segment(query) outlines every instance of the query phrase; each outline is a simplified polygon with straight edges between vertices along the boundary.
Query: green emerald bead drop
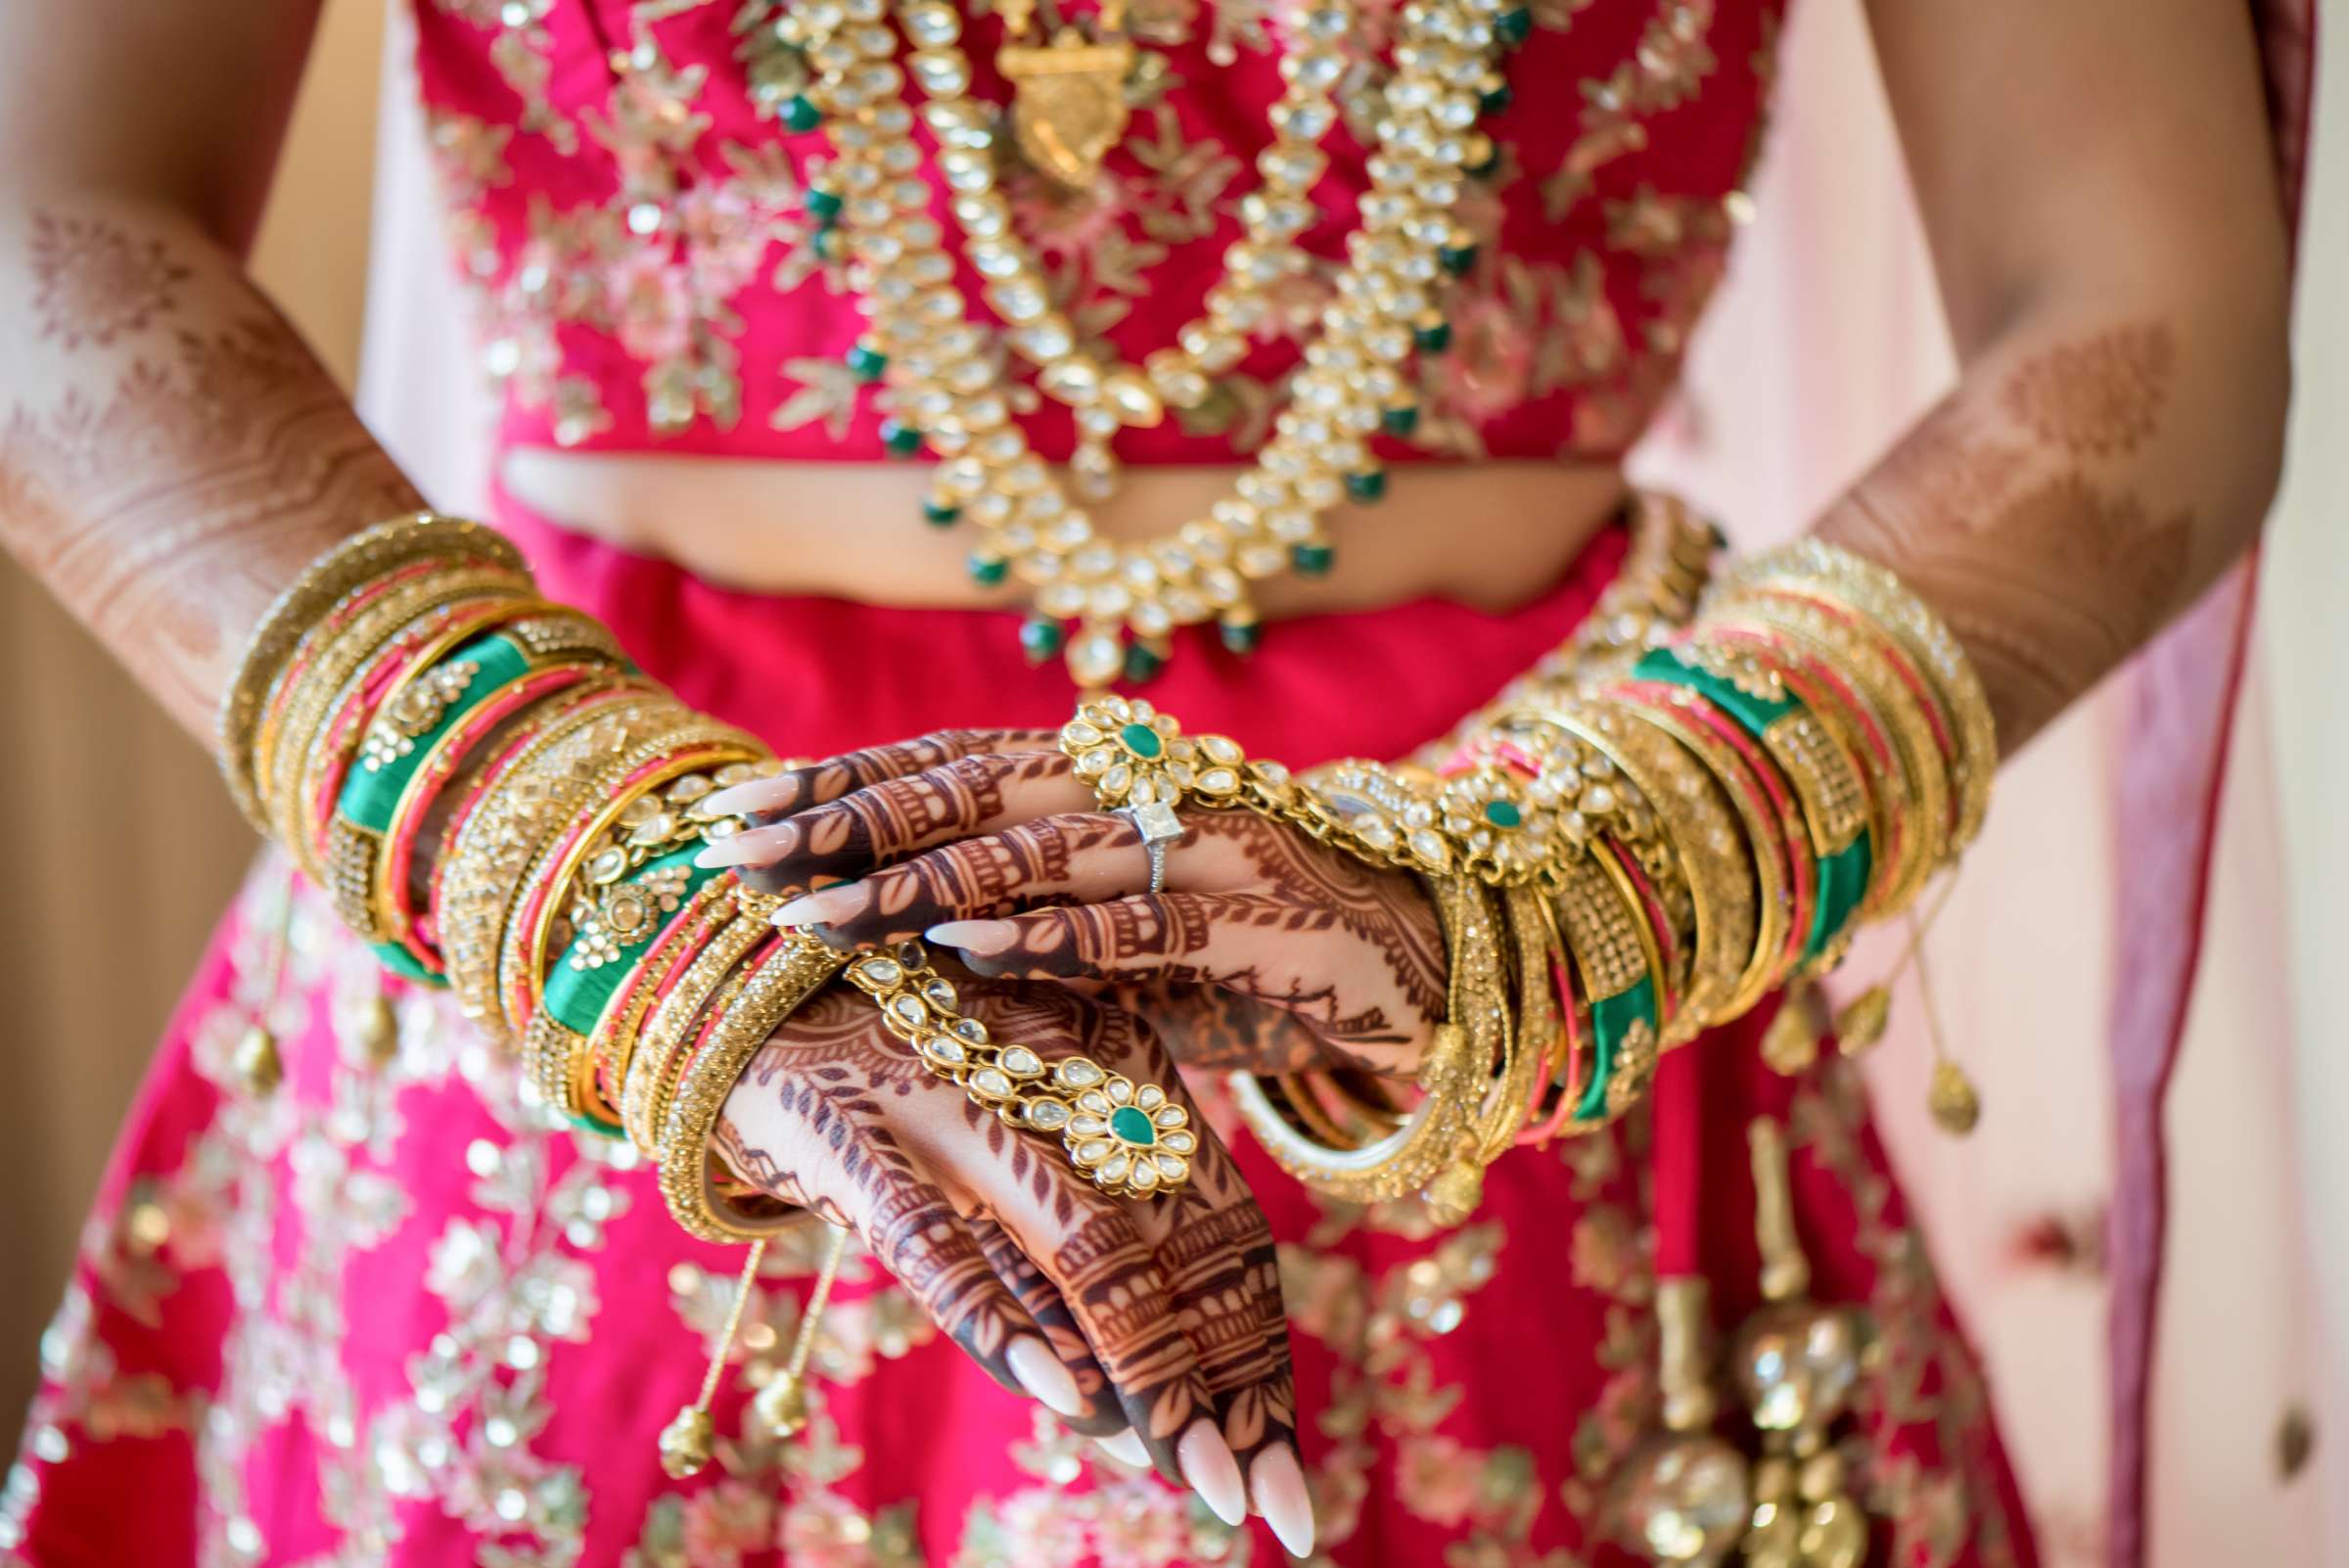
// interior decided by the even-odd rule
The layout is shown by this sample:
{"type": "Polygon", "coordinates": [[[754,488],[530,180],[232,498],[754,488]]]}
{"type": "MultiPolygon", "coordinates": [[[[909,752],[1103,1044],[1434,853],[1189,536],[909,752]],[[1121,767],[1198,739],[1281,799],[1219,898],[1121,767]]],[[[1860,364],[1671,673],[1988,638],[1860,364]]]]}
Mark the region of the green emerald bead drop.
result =
{"type": "Polygon", "coordinates": [[[849,350],[846,359],[847,366],[858,381],[866,383],[876,382],[883,376],[887,365],[887,354],[865,344],[857,344],[849,350]]]}
{"type": "Polygon", "coordinates": [[[1291,564],[1298,573],[1309,576],[1326,576],[1334,563],[1334,548],[1324,544],[1297,544],[1291,548],[1291,564]]]}
{"type": "Polygon", "coordinates": [[[885,450],[893,457],[911,457],[919,450],[922,438],[917,429],[894,417],[881,421],[880,434],[885,450]]]}
{"type": "Polygon", "coordinates": [[[1481,94],[1479,102],[1480,113],[1485,115],[1497,115],[1507,111],[1514,102],[1513,90],[1506,83],[1481,94]]]}
{"type": "Polygon", "coordinates": [[[1529,39],[1535,23],[1530,9],[1519,7],[1502,13],[1494,20],[1495,34],[1505,44],[1513,48],[1521,45],[1529,39]]]}
{"type": "Polygon", "coordinates": [[[1220,638],[1224,648],[1233,654],[1244,656],[1252,654],[1261,646],[1263,631],[1261,623],[1256,622],[1227,623],[1219,623],[1220,638]]]}
{"type": "Polygon", "coordinates": [[[1414,405],[1386,408],[1381,415],[1381,427],[1387,434],[1400,438],[1408,438],[1416,431],[1419,418],[1419,409],[1414,405]]]}
{"type": "Polygon", "coordinates": [[[1483,815],[1493,826],[1509,829],[1517,828],[1522,825],[1523,817],[1520,808],[1513,803],[1503,800],[1497,800],[1486,803],[1483,815]]]}
{"type": "Polygon", "coordinates": [[[1058,622],[1047,618],[1037,617],[1023,622],[1020,630],[1020,640],[1024,651],[1032,663],[1039,663],[1059,652],[1065,641],[1065,630],[1058,622]]]}
{"type": "Polygon", "coordinates": [[[819,188],[810,190],[806,193],[806,208],[808,214],[819,223],[828,225],[835,220],[843,209],[844,202],[840,193],[819,188]]]}
{"type": "Polygon", "coordinates": [[[1128,1105],[1118,1107],[1110,1117],[1110,1130],[1119,1140],[1138,1148],[1150,1148],[1157,1142],[1157,1131],[1149,1116],[1136,1107],[1128,1105]]]}
{"type": "Polygon", "coordinates": [[[1474,267],[1478,253],[1477,247],[1473,245],[1460,246],[1447,246],[1439,249],[1439,261],[1446,271],[1455,277],[1464,275],[1474,267]]]}
{"type": "Polygon", "coordinates": [[[1451,342],[1451,328],[1448,322],[1439,322],[1429,325],[1413,328],[1413,339],[1415,346],[1422,352],[1439,353],[1448,349],[1451,342]]]}
{"type": "Polygon", "coordinates": [[[969,575],[976,583],[985,586],[998,585],[1007,578],[1009,564],[1005,558],[984,555],[973,555],[968,562],[969,575]]]}
{"type": "Polygon", "coordinates": [[[822,115],[816,106],[804,95],[796,95],[784,105],[781,118],[788,129],[803,133],[813,130],[821,123],[822,115]]]}
{"type": "Polygon", "coordinates": [[[1163,753],[1163,740],[1154,727],[1134,721],[1122,727],[1119,737],[1127,749],[1138,757],[1147,760],[1156,760],[1163,753]]]}
{"type": "Polygon", "coordinates": [[[948,528],[959,520],[960,508],[950,503],[927,499],[922,506],[922,515],[925,522],[937,528],[948,528]]]}
{"type": "Polygon", "coordinates": [[[1345,476],[1344,484],[1349,497],[1359,503],[1373,503],[1385,498],[1388,478],[1383,470],[1369,470],[1345,476]]]}
{"type": "Polygon", "coordinates": [[[1166,659],[1155,649],[1143,643],[1133,642],[1127,645],[1123,659],[1123,673],[1129,682],[1143,682],[1155,677],[1165,667],[1166,659]]]}

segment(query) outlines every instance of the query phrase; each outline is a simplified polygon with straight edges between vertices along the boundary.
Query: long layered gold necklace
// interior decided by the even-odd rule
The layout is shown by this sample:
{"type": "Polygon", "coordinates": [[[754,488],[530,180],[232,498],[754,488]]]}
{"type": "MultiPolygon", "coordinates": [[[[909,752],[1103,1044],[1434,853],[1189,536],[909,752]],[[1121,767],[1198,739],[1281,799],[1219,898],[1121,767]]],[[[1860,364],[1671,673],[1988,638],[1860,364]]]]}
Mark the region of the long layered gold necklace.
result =
{"type": "MultiPolygon", "coordinates": [[[[1110,494],[1114,436],[1199,405],[1272,321],[1275,290],[1314,268],[1299,241],[1318,215],[1309,194],[1328,166],[1318,143],[1333,129],[1354,12],[1346,0],[1321,0],[1305,11],[1279,68],[1285,90],[1269,111],[1274,139],[1256,159],[1262,186],[1241,202],[1242,228],[1201,314],[1136,367],[1085,341],[1059,307],[998,184],[998,110],[974,98],[959,12],[944,0],[802,0],[781,20],[782,35],[805,51],[812,79],[784,115],[796,129],[824,125],[836,157],[810,194],[810,212],[842,235],[869,326],[849,356],[858,377],[888,387],[887,447],[909,457],[926,443],[938,458],[924,516],[941,527],[968,521],[980,533],[969,570],[983,585],[1018,578],[1034,595],[1022,637],[1033,658],[1062,652],[1081,686],[1145,679],[1165,664],[1174,627],[1216,621],[1234,651],[1252,650],[1260,633],[1248,584],[1288,571],[1324,574],[1334,560],[1325,516],[1343,500],[1377,501],[1386,485],[1369,439],[1413,427],[1411,359],[1449,346],[1444,291],[1473,260],[1473,239],[1452,214],[1467,185],[1496,156],[1477,119],[1506,98],[1496,61],[1530,29],[1530,16],[1510,0],[1414,0],[1403,9],[1393,68],[1377,109],[1360,217],[1268,439],[1226,495],[1169,534],[1136,543],[1102,539],[1083,504],[1110,494]],[[966,254],[1010,351],[1035,367],[1036,388],[1074,412],[1076,495],[1013,422],[1009,375],[956,276],[915,137],[909,72],[966,254]]],[[[1102,148],[1098,103],[1058,126],[1049,101],[1014,110],[1021,139],[1063,149],[1072,174],[1102,148]]],[[[1014,82],[1052,74],[1049,61],[1015,59],[1014,82]]],[[[1073,52],[1106,46],[1064,26],[1059,44],[1073,52]]]]}

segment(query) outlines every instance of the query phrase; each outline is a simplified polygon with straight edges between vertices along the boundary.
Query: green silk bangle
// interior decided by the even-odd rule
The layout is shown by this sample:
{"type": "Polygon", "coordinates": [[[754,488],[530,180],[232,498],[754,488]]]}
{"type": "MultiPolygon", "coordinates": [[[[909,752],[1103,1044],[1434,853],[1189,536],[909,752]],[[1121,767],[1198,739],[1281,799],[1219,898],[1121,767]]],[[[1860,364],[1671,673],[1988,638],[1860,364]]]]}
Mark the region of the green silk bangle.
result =
{"type": "Polygon", "coordinates": [[[337,805],[338,812],[354,824],[378,835],[387,833],[406,786],[437,742],[465,715],[493,693],[529,672],[532,664],[523,648],[500,632],[477,638],[448,654],[448,663],[473,662],[479,667],[463,692],[446,706],[433,726],[415,737],[412,751],[378,770],[359,765],[351,767],[337,805]]]}
{"type": "Polygon", "coordinates": [[[1866,894],[1872,864],[1869,838],[1865,832],[1844,850],[1819,860],[1819,885],[1812,928],[1802,956],[1806,961],[1819,955],[1840,936],[1866,894]]]}
{"type": "MultiPolygon", "coordinates": [[[[1817,858],[1818,884],[1812,925],[1801,956],[1805,961],[1817,957],[1840,937],[1865,895],[1873,867],[1869,833],[1864,833],[1842,851],[1817,858]]],[[[1798,699],[1775,700],[1751,694],[1712,672],[1683,663],[1675,650],[1661,647],[1644,655],[1635,669],[1639,675],[1692,689],[1726,712],[1761,743],[1770,724],[1802,707],[1798,699]]]]}
{"type": "Polygon", "coordinates": [[[1675,649],[1656,648],[1643,655],[1634,669],[1636,675],[1692,689],[1729,714],[1758,740],[1774,721],[1803,707],[1796,697],[1773,698],[1756,695],[1708,670],[1685,663],[1675,649]]]}
{"type": "Polygon", "coordinates": [[[424,968],[415,955],[398,942],[373,944],[370,949],[386,967],[405,980],[438,989],[446,989],[448,983],[446,979],[424,968]]]}
{"type": "MultiPolygon", "coordinates": [[[[667,922],[657,922],[639,941],[621,947],[621,957],[592,968],[575,968],[568,959],[578,946],[576,942],[558,958],[545,981],[542,1005],[558,1023],[577,1035],[591,1038],[615,993],[667,922]]],[[[670,867],[684,867],[688,878],[680,893],[680,905],[719,872],[693,864],[704,846],[697,842],[647,862],[628,882],[635,883],[670,867]]]]}
{"type": "Polygon", "coordinates": [[[1574,1113],[1577,1118],[1594,1118],[1605,1114],[1607,1091],[1624,1038],[1637,1025],[1644,1023],[1652,1034],[1660,1029],[1653,976],[1643,978],[1625,991],[1592,1003],[1593,1073],[1574,1113]]]}

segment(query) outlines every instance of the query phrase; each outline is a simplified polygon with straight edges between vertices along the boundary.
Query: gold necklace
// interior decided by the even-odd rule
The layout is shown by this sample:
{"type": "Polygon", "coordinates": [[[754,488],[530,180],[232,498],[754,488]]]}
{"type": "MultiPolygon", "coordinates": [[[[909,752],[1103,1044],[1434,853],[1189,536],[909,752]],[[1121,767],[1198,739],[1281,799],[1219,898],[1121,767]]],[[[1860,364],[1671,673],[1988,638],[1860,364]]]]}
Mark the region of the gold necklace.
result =
{"type": "Polygon", "coordinates": [[[1082,189],[1093,185],[1103,158],[1123,137],[1128,117],[1126,83],[1136,57],[1133,44],[1124,31],[1125,0],[1107,0],[1090,36],[1071,22],[1051,29],[1048,42],[1035,23],[1034,0],[1010,0],[999,8],[1007,39],[996,55],[996,68],[1013,86],[1012,125],[1017,145],[1030,162],[1068,188],[1082,189]]]}
{"type": "MultiPolygon", "coordinates": [[[[1450,337],[1436,298],[1473,256],[1452,213],[1467,176],[1494,156],[1475,121],[1497,96],[1496,56],[1527,35],[1531,16],[1503,0],[1417,0],[1405,7],[1357,230],[1272,437],[1227,496],[1170,535],[1128,545],[1103,540],[1010,418],[1003,375],[990,352],[992,335],[972,321],[931,205],[883,0],[804,0],[788,17],[818,78],[785,113],[795,129],[825,124],[836,152],[832,178],[809,202],[819,220],[838,218],[874,326],[850,356],[859,375],[890,384],[884,442],[905,456],[927,441],[940,457],[927,516],[942,525],[969,519],[983,535],[970,569],[983,585],[1020,577],[1036,595],[1022,637],[1036,658],[1062,650],[1082,686],[1147,677],[1163,665],[1172,627],[1218,619],[1228,646],[1253,648],[1258,625],[1246,583],[1287,570],[1325,573],[1334,555],[1320,524],[1340,499],[1377,500],[1386,482],[1366,443],[1410,408],[1404,371],[1413,353],[1442,351],[1450,337]]],[[[961,18],[943,0],[898,0],[898,22],[913,48],[906,65],[930,96],[922,111],[975,265],[999,262],[984,294],[1015,346],[1055,323],[994,183],[995,115],[968,99],[969,64],[956,47],[961,18]]],[[[1154,353],[1144,367],[1154,380],[1193,366],[1201,379],[1228,370],[1245,350],[1256,285],[1282,260],[1244,254],[1174,346],[1187,364],[1154,353]]],[[[1271,111],[1277,138],[1320,125],[1314,115],[1342,74],[1347,11],[1328,5],[1308,16],[1304,41],[1281,60],[1286,93],[1271,111]]],[[[1092,425],[1156,422],[1164,403],[1123,366],[1102,376],[1092,425]]],[[[1075,345],[1047,358],[1045,382],[1069,392],[1082,380],[1062,369],[1075,345]]],[[[1300,161],[1300,199],[1320,167],[1300,161]]]]}

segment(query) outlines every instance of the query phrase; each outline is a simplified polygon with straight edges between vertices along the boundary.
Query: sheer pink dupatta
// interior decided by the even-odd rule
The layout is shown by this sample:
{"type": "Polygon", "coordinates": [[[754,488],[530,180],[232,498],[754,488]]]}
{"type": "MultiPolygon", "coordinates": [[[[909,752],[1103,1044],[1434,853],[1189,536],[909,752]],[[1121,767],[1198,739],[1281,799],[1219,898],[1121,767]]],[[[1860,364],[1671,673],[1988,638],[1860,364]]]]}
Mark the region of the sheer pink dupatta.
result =
{"type": "MultiPolygon", "coordinates": [[[[2255,601],[2256,558],[2241,563],[2195,607],[2142,654],[2131,670],[2131,719],[2119,781],[2116,829],[2130,853],[2118,858],[2116,928],[2119,938],[2109,1027],[2118,1167],[2108,1233],[2110,1394],[2113,1431],[2107,1556],[2111,1568],[2141,1568],[2147,1556],[2147,1440],[2159,1298],[2166,1258],[2168,1154],[2164,1111],[2201,953],[2211,860],[2235,706],[2241,690],[2255,601]]],[[[2312,98],[2316,21],[2313,0],[2255,0],[2282,203],[2297,235],[2312,98]]]]}

